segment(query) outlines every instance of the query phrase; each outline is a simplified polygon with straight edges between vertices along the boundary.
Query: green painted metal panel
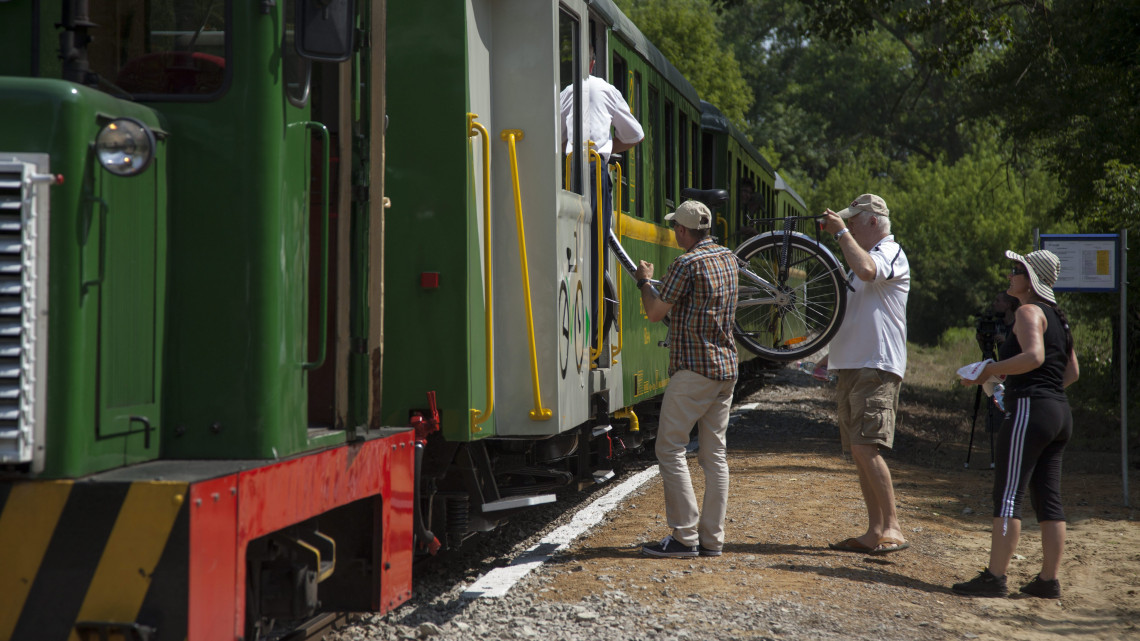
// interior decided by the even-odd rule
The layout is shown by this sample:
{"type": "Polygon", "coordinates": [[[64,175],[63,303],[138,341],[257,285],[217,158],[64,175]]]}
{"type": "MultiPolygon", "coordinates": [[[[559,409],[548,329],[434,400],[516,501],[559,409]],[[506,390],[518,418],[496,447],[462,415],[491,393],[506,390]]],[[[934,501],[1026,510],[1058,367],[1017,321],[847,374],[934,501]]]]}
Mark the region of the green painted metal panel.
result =
{"type": "Polygon", "coordinates": [[[157,114],[150,109],[59,80],[0,77],[0,120],[19,125],[0,128],[0,153],[49,153],[52,172],[64,176],[64,183],[51,188],[50,287],[48,297],[48,407],[44,477],[72,477],[157,457],[160,450],[160,399],[165,281],[165,183],[166,143],[159,143],[154,164],[138,177],[112,177],[96,163],[91,145],[102,124],[113,117],[130,116],[159,131],[164,128],[157,114]],[[148,436],[131,416],[145,417],[156,430],[148,436]]]}
{"type": "Polygon", "coordinates": [[[309,119],[308,109],[294,108],[286,98],[280,45],[283,3],[264,15],[256,3],[236,3],[232,11],[232,81],[228,93],[214,102],[160,104],[171,130],[170,302],[164,455],[174,458],[269,458],[289,455],[307,447],[306,376],[301,366],[306,359],[307,262],[309,254],[307,216],[309,145],[306,129],[296,124],[309,119]]]}
{"type": "MultiPolygon", "coordinates": [[[[622,289],[622,321],[624,332],[621,356],[623,372],[624,405],[629,406],[649,399],[663,393],[669,378],[668,368],[669,350],[659,344],[668,338],[668,327],[663,323],[649,323],[636,284],[632,279],[623,277],[620,282],[622,289]]],[[[655,277],[661,279],[674,259],[681,254],[681,249],[674,244],[668,245],[653,241],[624,235],[621,239],[622,245],[635,261],[644,260],[655,264],[655,277]]],[[[670,230],[665,237],[673,236],[670,230]]]]}
{"type": "Polygon", "coordinates": [[[482,298],[477,230],[473,211],[471,162],[480,149],[468,140],[466,116],[469,110],[466,9],[461,2],[415,2],[388,5],[387,105],[390,122],[387,138],[386,174],[392,205],[386,219],[385,341],[382,420],[386,424],[407,424],[409,411],[427,407],[427,392],[435,391],[447,439],[470,440],[469,410],[483,403],[482,298]],[[439,288],[421,287],[421,274],[439,274],[439,288]]]}

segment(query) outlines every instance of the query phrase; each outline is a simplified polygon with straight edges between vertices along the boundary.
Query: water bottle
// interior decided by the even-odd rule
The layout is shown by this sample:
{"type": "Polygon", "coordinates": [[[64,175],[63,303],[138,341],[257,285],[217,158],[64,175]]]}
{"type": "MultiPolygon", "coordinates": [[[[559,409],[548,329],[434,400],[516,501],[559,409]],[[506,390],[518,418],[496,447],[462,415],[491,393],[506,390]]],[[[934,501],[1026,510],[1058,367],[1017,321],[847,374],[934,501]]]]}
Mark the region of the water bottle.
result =
{"type": "Polygon", "coordinates": [[[993,400],[1000,410],[1004,412],[1004,384],[998,382],[993,389],[993,400]]]}
{"type": "Polygon", "coordinates": [[[833,381],[835,377],[831,375],[825,370],[821,370],[817,374],[817,363],[812,361],[797,361],[794,365],[796,368],[810,375],[817,380],[822,381],[833,381]]]}

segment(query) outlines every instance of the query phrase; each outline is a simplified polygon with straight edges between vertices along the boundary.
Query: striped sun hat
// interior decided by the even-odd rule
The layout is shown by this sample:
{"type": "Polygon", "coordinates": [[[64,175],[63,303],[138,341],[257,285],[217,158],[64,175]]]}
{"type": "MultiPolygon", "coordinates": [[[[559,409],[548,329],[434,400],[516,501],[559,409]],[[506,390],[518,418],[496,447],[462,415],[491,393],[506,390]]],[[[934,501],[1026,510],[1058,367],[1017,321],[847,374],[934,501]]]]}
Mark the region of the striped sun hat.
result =
{"type": "Polygon", "coordinates": [[[1060,262],[1058,256],[1047,250],[1040,250],[1031,252],[1024,256],[1018,254],[1008,249],[1005,253],[1006,257],[1023,265],[1027,270],[1032,290],[1043,299],[1051,303],[1056,304],[1055,296],[1052,288],[1060,274],[1060,262]]]}

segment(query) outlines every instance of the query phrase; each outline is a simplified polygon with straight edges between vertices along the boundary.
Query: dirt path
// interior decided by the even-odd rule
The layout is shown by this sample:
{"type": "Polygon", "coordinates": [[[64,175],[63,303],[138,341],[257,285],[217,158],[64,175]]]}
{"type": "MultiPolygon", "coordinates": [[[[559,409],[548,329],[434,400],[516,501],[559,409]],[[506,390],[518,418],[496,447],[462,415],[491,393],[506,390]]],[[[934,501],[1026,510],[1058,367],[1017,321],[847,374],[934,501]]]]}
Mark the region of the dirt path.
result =
{"type": "MultiPolygon", "coordinates": [[[[831,551],[826,543],[861,534],[867,522],[852,463],[840,456],[831,388],[789,368],[770,374],[764,388],[738,401],[738,408],[729,431],[729,461],[732,474],[725,555],[719,558],[655,559],[639,556],[639,545],[667,535],[660,478],[651,482],[545,571],[552,580],[541,593],[546,599],[572,602],[603,590],[618,590],[647,605],[663,605],[695,595],[732,603],[783,600],[817,611],[831,633],[857,638],[966,639],[1140,639],[1140,524],[1136,510],[1124,508],[1118,455],[1088,455],[1075,452],[1067,457],[1063,489],[1070,528],[1061,576],[1063,599],[1056,601],[1029,598],[973,599],[953,595],[948,585],[974,576],[988,562],[991,473],[987,435],[979,428],[970,469],[963,469],[969,427],[960,411],[939,409],[919,390],[904,389],[896,449],[888,458],[895,484],[900,519],[913,547],[882,558],[831,551]]],[[[1035,575],[1040,565],[1040,529],[1029,515],[1009,577],[1012,592],[1035,575]]],[[[703,487],[695,457],[690,462],[698,497],[703,487]]],[[[1139,481],[1134,478],[1131,505],[1140,505],[1139,481]]],[[[759,621],[759,636],[782,636],[759,621]]]]}

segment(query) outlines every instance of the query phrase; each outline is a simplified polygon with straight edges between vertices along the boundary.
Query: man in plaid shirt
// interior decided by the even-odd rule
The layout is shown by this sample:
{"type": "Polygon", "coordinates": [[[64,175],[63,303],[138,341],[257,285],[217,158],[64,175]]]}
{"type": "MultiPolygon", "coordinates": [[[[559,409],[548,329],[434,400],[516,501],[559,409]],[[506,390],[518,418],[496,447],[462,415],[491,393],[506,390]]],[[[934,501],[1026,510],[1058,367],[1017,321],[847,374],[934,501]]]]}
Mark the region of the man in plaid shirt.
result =
{"type": "Polygon", "coordinates": [[[722,554],[729,474],[726,456],[726,432],[737,372],[737,356],[733,331],[738,289],[737,258],[727,249],[715,243],[710,236],[712,214],[702,202],[686,201],[664,219],[672,223],[677,244],[686,251],[674,260],[661,283],[660,293],[646,285],[652,277],[654,265],[642,260],[636,274],[644,308],[651,322],[661,321],[671,312],[669,331],[670,357],[670,380],[663,399],[655,448],[664,485],[667,521],[673,531],[659,543],[643,546],[643,554],[662,557],[718,556],[722,554]],[[698,461],[705,474],[703,511],[698,507],[684,451],[694,423],[700,428],[698,461]]]}

